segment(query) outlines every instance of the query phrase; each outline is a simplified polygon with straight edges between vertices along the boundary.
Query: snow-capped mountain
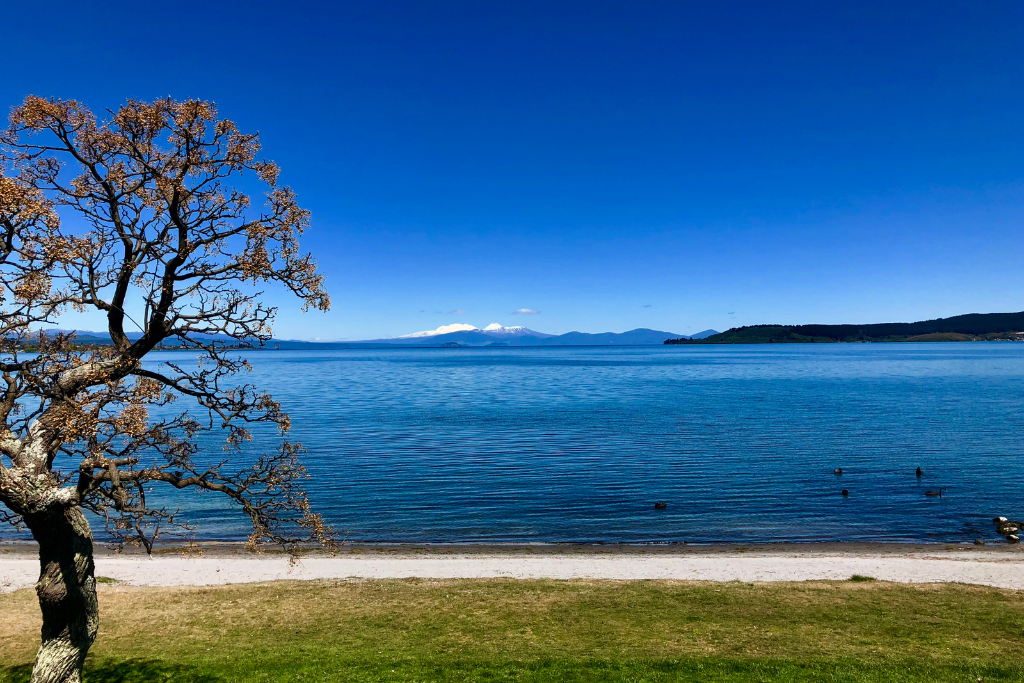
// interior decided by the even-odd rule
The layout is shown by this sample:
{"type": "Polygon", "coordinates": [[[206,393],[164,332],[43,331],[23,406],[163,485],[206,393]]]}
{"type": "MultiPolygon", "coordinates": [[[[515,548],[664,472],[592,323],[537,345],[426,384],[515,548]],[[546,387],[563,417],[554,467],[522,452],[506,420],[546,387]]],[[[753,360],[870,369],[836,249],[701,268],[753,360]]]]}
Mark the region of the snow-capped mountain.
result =
{"type": "Polygon", "coordinates": [[[422,331],[397,337],[399,339],[416,338],[431,337],[439,335],[465,331],[479,331],[479,328],[472,325],[464,324],[451,324],[441,326],[433,330],[422,331]]]}
{"type": "Polygon", "coordinates": [[[537,332],[523,326],[514,326],[506,327],[497,323],[493,323],[482,329],[482,333],[506,337],[513,336],[533,336],[543,338],[554,336],[548,334],[537,332]]]}
{"type": "Polygon", "coordinates": [[[458,332],[477,332],[491,336],[502,337],[535,336],[542,339],[553,335],[536,332],[522,326],[505,327],[498,323],[492,323],[483,329],[467,324],[454,324],[444,325],[432,330],[422,331],[397,337],[395,339],[413,339],[426,338],[458,332]]]}

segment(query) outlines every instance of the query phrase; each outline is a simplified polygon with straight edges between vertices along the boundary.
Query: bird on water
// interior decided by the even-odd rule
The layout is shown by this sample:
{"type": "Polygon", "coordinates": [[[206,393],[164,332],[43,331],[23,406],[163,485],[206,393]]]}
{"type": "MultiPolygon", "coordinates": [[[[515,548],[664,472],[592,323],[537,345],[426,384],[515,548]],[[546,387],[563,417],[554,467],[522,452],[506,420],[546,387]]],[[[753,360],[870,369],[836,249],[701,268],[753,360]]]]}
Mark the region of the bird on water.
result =
{"type": "Polygon", "coordinates": [[[834,474],[837,475],[842,475],[843,471],[842,468],[837,468],[834,470],[834,474]]]}
{"type": "Polygon", "coordinates": [[[942,492],[946,490],[945,486],[937,491],[929,490],[925,492],[925,496],[935,496],[942,497],[942,492]]]}
{"type": "Polygon", "coordinates": [[[923,470],[920,468],[922,467],[917,467],[916,471],[916,475],[918,478],[922,477],[923,473],[923,470]]]}

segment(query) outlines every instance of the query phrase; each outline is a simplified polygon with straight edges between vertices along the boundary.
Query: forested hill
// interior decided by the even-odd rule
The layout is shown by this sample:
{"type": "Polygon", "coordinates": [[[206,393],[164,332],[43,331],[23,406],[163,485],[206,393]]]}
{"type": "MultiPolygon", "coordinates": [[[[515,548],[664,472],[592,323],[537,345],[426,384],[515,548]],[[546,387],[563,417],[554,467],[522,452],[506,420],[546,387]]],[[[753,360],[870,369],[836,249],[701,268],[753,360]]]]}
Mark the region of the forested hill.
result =
{"type": "Polygon", "coordinates": [[[668,339],[665,344],[764,343],[816,343],[871,341],[962,341],[1019,338],[1018,333],[1024,331],[1024,312],[1012,313],[971,314],[910,323],[887,323],[860,325],[759,325],[734,328],[703,339],[668,339]]]}

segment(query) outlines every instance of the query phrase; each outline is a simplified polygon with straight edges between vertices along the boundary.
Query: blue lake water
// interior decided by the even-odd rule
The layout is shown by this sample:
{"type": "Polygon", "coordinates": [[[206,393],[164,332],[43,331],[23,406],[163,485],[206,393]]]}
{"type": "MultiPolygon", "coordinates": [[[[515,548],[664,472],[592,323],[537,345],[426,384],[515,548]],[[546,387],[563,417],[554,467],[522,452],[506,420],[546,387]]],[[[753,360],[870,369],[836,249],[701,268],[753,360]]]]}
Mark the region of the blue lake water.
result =
{"type": "MultiPolygon", "coordinates": [[[[943,343],[567,348],[421,349],[251,352],[252,381],[270,390],[293,416],[292,438],[306,445],[313,505],[349,540],[372,542],[725,542],[832,541],[937,542],[996,538],[990,519],[997,514],[1024,518],[1020,468],[1024,437],[1024,343],[943,343]],[[947,488],[942,498],[926,497],[925,490],[947,488]],[[668,509],[653,509],[659,499],[668,509]]],[[[243,538],[244,518],[213,496],[202,496],[188,516],[200,524],[200,538],[243,538]]],[[[271,449],[275,436],[259,432],[251,449],[271,449]]],[[[221,455],[220,441],[208,444],[207,453],[221,455]]]]}
{"type": "MultiPolygon", "coordinates": [[[[312,501],[351,540],[397,542],[575,542],[954,541],[996,537],[989,519],[997,514],[1024,517],[1024,493],[1019,470],[1024,439],[1024,343],[943,343],[576,348],[424,349],[252,352],[253,380],[271,390],[293,416],[292,438],[307,445],[312,501]],[[924,490],[948,488],[941,498],[926,497],[924,490]],[[654,510],[657,499],[668,503],[666,510],[654,510]]],[[[209,537],[241,536],[244,530],[237,513],[212,503],[196,519],[209,537]]],[[[270,448],[270,434],[259,437],[252,448],[270,448]]]]}

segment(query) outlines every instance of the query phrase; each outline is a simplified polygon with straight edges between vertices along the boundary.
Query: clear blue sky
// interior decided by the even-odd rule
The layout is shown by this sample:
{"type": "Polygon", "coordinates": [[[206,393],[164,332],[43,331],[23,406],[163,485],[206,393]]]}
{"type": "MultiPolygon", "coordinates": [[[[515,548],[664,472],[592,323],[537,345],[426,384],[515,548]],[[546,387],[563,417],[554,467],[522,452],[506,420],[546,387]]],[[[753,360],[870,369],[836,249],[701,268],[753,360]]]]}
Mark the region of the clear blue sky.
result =
{"type": "Polygon", "coordinates": [[[0,101],[11,106],[28,94],[80,99],[98,110],[132,98],[195,97],[216,101],[222,114],[263,135],[264,149],[314,216],[305,244],[320,259],[335,306],[331,313],[300,315],[283,296],[277,335],[290,338],[360,339],[408,333],[451,323],[523,325],[546,332],[615,331],[646,327],[682,333],[754,323],[826,323],[908,321],[959,313],[1024,310],[1024,3],[929,2],[491,2],[19,3],[4,7],[4,56],[0,101]],[[520,307],[540,311],[539,315],[511,316],[520,307]]]}

